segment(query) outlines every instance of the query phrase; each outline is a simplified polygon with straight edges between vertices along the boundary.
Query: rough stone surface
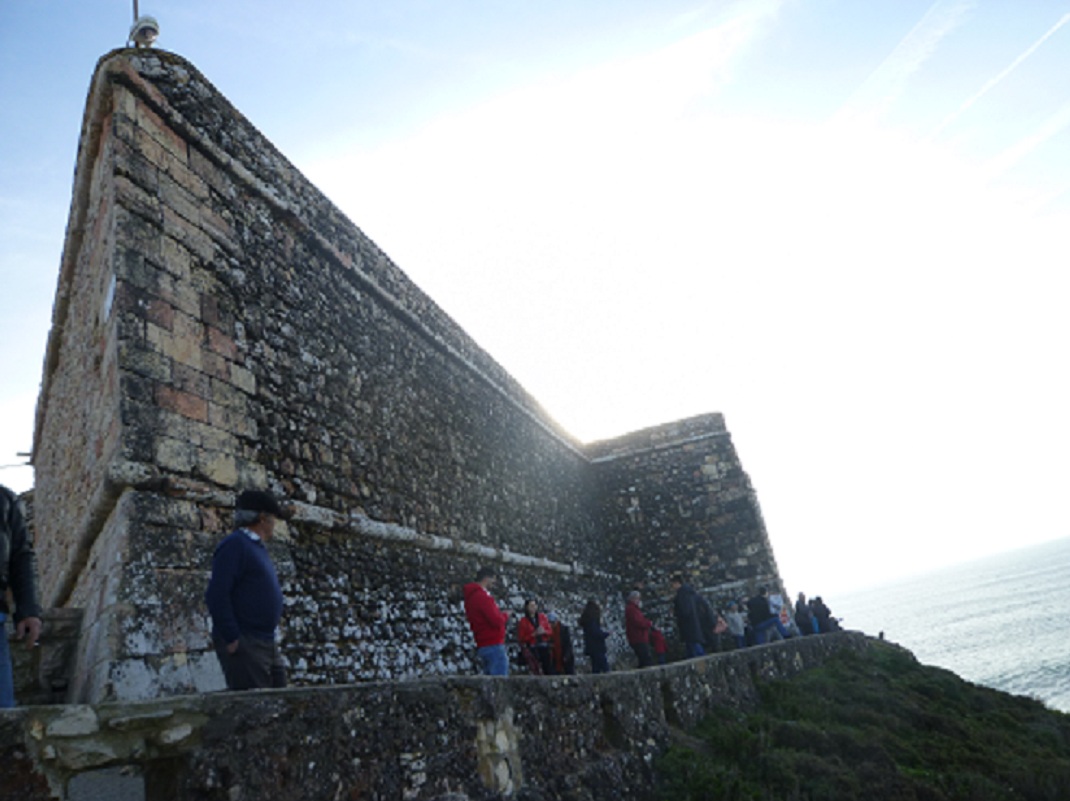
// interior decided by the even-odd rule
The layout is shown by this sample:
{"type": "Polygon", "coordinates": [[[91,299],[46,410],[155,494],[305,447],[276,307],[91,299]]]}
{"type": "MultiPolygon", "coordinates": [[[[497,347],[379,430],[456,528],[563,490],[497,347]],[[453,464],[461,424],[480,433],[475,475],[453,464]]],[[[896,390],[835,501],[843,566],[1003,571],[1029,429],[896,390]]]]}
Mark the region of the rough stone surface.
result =
{"type": "Polygon", "coordinates": [[[4,785],[27,789],[27,799],[74,798],[87,785],[122,779],[127,793],[130,777],[143,777],[144,798],[154,801],[202,801],[237,798],[264,801],[314,801],[347,799],[431,801],[435,799],[501,800],[643,801],[655,795],[654,759],[682,732],[718,706],[750,709],[757,700],[756,681],[788,677],[821,664],[840,649],[866,649],[871,641],[859,633],[843,632],[799,639],[644,670],[571,677],[447,677],[333,687],[208,694],[81,707],[49,706],[22,708],[0,717],[0,751],[12,759],[0,760],[4,785]],[[68,726],[72,715],[100,722],[98,728],[68,726]]]}
{"type": "Polygon", "coordinates": [[[756,501],[719,415],[707,415],[586,447],[572,438],[512,378],[318,191],[188,63],[168,52],[123,50],[102,58],[90,87],[35,431],[37,543],[46,605],[86,610],[82,642],[68,700],[132,699],[218,689],[223,681],[209,647],[204,591],[214,544],[226,533],[236,490],[265,485],[293,502],[297,514],[272,545],[287,599],[282,644],[296,684],[311,685],[472,673],[473,650],[458,591],[481,563],[497,564],[504,580],[503,602],[515,611],[526,597],[539,597],[573,622],[589,596],[605,607],[613,661],[627,665],[620,592],[641,579],[660,593],[667,571],[686,569],[715,597],[779,579],[756,501]]]}
{"type": "Polygon", "coordinates": [[[72,681],[82,622],[82,609],[49,609],[42,612],[42,631],[36,648],[28,649],[25,641],[14,640],[14,629],[9,623],[7,630],[15,680],[15,694],[20,704],[45,704],[62,702],[66,698],[72,681]]]}

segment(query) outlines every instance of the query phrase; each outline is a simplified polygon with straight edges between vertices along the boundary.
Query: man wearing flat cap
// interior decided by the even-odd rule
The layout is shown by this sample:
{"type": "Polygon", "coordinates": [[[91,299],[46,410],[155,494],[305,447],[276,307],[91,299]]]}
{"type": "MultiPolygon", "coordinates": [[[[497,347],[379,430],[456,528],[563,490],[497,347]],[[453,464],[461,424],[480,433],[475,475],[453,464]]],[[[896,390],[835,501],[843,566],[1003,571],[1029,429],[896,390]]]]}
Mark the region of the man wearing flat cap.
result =
{"type": "Polygon", "coordinates": [[[213,643],[229,690],[242,690],[266,687],[286,687],[286,676],[276,640],[276,630],[282,613],[282,592],[274,565],[264,544],[273,537],[276,520],[283,516],[280,505],[270,492],[246,489],[237,497],[235,515],[235,530],[220,542],[213,555],[212,572],[205,598],[211,616],[213,643]]]}

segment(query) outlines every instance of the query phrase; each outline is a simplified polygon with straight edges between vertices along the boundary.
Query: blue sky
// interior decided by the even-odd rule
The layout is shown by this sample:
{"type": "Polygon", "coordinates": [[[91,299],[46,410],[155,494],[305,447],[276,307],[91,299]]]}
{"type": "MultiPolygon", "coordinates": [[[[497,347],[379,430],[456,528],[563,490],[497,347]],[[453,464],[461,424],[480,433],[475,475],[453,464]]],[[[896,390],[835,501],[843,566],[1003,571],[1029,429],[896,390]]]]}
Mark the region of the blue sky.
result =
{"type": "MultiPolygon", "coordinates": [[[[704,411],[723,411],[758,493],[788,589],[822,594],[1067,534],[1060,502],[1070,479],[1065,367],[1070,165],[1070,2],[878,2],[874,0],[757,0],[738,2],[437,3],[144,1],[140,10],[160,19],[160,46],[187,58],[575,435],[592,440],[704,411]]],[[[131,3],[0,0],[0,269],[7,311],[0,321],[6,363],[0,391],[0,465],[12,464],[31,443],[32,415],[62,244],[85,92],[97,58],[126,41],[131,3]]],[[[20,489],[33,483],[30,470],[6,468],[0,480],[20,489]]]]}

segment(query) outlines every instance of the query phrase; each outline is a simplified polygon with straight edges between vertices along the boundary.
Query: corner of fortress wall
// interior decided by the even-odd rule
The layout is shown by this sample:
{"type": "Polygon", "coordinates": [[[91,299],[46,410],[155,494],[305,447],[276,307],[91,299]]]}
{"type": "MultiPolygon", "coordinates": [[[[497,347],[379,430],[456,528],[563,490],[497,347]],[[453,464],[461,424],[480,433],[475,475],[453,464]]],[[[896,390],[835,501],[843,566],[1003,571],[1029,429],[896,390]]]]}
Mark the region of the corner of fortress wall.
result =
{"type": "Polygon", "coordinates": [[[525,597],[538,597],[573,621],[589,597],[601,601],[610,629],[623,630],[621,591],[643,580],[662,625],[671,630],[671,619],[656,601],[668,571],[686,570],[713,600],[739,594],[759,583],[781,584],[757,502],[720,415],[705,415],[585,446],[564,432],[518,384],[288,162],[191,64],[167,52],[119,50],[100,60],[89,91],[37,416],[34,448],[37,546],[46,604],[84,610],[79,661],[70,686],[70,701],[127,700],[218,689],[223,682],[211,651],[203,595],[214,545],[229,529],[232,499],[241,487],[267,487],[293,501],[297,513],[273,544],[286,598],[282,644],[296,685],[319,685],[471,673],[474,662],[458,593],[481,563],[496,563],[504,579],[505,605],[517,610],[525,597]]]}

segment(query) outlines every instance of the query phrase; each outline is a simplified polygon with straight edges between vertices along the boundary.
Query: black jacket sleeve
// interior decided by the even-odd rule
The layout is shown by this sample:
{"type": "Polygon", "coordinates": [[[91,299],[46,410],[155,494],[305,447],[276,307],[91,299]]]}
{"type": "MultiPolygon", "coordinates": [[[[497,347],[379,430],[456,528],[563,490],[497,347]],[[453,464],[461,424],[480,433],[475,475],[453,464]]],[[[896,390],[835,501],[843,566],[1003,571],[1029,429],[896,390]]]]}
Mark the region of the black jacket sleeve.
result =
{"type": "Polygon", "coordinates": [[[5,488],[0,488],[0,511],[3,515],[3,535],[7,541],[7,560],[1,571],[6,584],[12,591],[15,603],[14,618],[16,622],[28,617],[40,617],[37,582],[36,558],[21,509],[14,494],[5,488]]]}

